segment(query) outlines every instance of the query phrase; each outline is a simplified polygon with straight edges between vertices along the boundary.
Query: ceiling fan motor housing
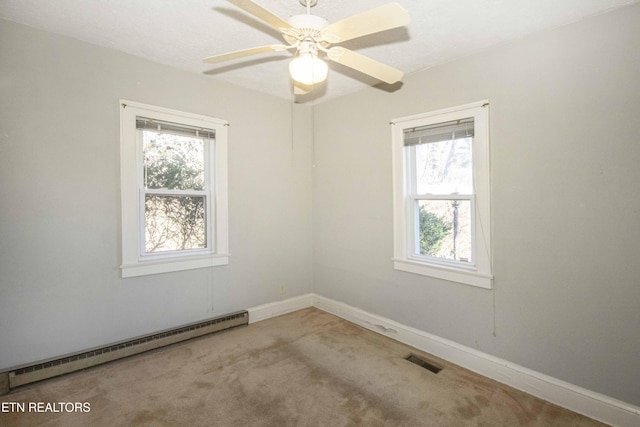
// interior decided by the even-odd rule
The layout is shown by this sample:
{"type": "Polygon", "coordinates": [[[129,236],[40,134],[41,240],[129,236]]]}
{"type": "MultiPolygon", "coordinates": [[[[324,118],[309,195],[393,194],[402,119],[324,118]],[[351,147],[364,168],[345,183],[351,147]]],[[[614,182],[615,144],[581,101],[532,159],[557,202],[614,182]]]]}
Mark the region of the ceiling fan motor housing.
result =
{"type": "Polygon", "coordinates": [[[318,31],[328,25],[328,21],[321,17],[314,15],[303,14],[291,16],[288,20],[289,24],[299,29],[308,29],[318,31]]]}
{"type": "Polygon", "coordinates": [[[303,14],[305,15],[296,15],[289,18],[288,23],[294,28],[290,30],[283,30],[283,35],[286,41],[291,44],[295,44],[296,42],[311,41],[319,42],[323,40],[321,30],[328,25],[328,21],[323,18],[313,15],[303,14]]]}

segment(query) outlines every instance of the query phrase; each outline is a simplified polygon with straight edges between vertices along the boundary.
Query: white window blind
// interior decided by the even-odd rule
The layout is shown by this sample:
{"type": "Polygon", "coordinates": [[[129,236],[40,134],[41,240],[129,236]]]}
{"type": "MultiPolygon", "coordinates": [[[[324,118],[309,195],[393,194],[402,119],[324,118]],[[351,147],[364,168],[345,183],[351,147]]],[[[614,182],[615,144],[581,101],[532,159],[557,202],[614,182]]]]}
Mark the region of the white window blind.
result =
{"type": "Polygon", "coordinates": [[[464,118],[465,119],[456,120],[408,129],[404,129],[404,146],[409,146],[453,140],[461,138],[470,137],[474,137],[474,117],[464,118]]]}
{"type": "Polygon", "coordinates": [[[138,116],[136,119],[136,129],[141,130],[153,130],[164,133],[169,133],[183,136],[196,137],[211,139],[215,139],[215,130],[197,127],[188,126],[160,120],[138,116]]]}

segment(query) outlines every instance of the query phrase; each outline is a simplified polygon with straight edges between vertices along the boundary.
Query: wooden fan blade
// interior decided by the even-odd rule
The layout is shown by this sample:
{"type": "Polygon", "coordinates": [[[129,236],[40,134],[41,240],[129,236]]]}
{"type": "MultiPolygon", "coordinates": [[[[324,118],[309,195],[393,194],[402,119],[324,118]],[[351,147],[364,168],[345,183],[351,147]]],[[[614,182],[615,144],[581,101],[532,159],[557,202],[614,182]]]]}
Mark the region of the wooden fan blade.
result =
{"type": "Polygon", "coordinates": [[[226,61],[267,52],[282,51],[290,48],[290,46],[280,45],[270,45],[246,49],[227,53],[213,56],[203,59],[203,62],[213,64],[226,61]]]}
{"type": "Polygon", "coordinates": [[[292,26],[287,22],[266,9],[250,0],[226,0],[256,17],[267,23],[273,27],[277,29],[286,28],[292,28],[292,26]]]}
{"type": "Polygon", "coordinates": [[[371,76],[386,83],[391,84],[398,82],[402,79],[404,73],[399,70],[360,54],[350,50],[340,47],[334,47],[328,50],[328,58],[343,65],[371,76]]]}
{"type": "Polygon", "coordinates": [[[409,24],[410,20],[408,12],[401,6],[397,3],[393,2],[347,18],[329,25],[322,29],[321,33],[327,42],[334,43],[338,43],[355,38],[391,29],[409,24]]]}

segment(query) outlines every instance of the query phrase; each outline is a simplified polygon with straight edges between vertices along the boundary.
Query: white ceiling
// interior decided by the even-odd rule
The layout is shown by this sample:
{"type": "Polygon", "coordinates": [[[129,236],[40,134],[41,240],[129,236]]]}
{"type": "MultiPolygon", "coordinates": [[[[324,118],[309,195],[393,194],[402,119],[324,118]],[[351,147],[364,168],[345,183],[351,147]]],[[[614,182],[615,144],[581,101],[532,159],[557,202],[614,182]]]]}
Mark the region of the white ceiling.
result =
{"type": "MultiPolygon", "coordinates": [[[[292,96],[288,72],[289,52],[276,52],[215,65],[203,64],[201,58],[231,51],[281,42],[280,33],[224,0],[0,0],[0,17],[95,44],[108,47],[256,90],[288,99],[292,96]]],[[[506,43],[532,33],[577,21],[589,16],[634,3],[640,0],[396,0],[409,12],[411,19],[409,26],[349,41],[344,46],[400,69],[408,74],[462,57],[498,44],[506,43]]],[[[349,93],[379,82],[332,62],[327,82],[317,89],[317,99],[321,101],[349,93]]],[[[389,0],[318,0],[318,4],[311,12],[333,22],[389,2],[389,0]]],[[[254,0],[259,4],[284,19],[307,12],[298,0],[254,0]]]]}

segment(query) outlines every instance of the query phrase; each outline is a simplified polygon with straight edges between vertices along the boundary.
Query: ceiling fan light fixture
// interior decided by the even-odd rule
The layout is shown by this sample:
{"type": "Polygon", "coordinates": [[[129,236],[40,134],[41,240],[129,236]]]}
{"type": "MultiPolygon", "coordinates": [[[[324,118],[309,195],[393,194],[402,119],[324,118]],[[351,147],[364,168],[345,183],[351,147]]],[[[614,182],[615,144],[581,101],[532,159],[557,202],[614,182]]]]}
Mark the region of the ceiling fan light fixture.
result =
{"type": "Polygon", "coordinates": [[[302,52],[292,60],[289,65],[290,74],[293,80],[305,85],[312,85],[322,82],[327,79],[328,71],[328,67],[326,63],[311,52],[302,52]]]}

